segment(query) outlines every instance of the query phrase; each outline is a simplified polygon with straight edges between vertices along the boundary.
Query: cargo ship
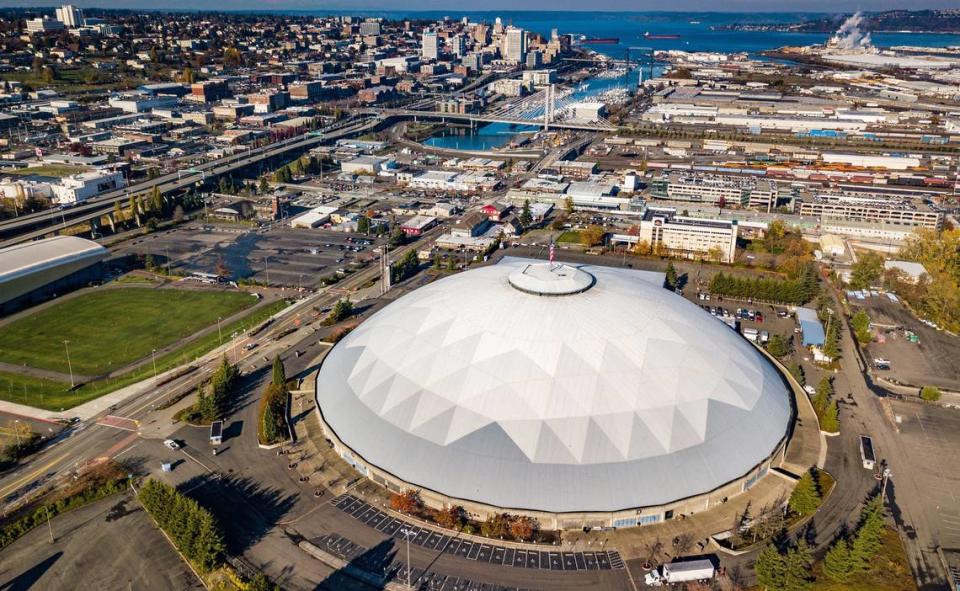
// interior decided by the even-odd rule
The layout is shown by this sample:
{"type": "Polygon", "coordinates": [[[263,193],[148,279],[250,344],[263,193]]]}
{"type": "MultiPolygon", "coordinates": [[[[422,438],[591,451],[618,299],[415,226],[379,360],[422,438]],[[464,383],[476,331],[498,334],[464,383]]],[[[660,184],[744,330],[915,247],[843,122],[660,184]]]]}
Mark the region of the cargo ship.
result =
{"type": "Polygon", "coordinates": [[[582,39],[581,44],[619,44],[619,38],[611,37],[605,37],[603,38],[586,38],[582,39]]]}
{"type": "Polygon", "coordinates": [[[649,32],[644,32],[644,38],[649,39],[679,39],[681,36],[677,34],[652,34],[649,32]]]}

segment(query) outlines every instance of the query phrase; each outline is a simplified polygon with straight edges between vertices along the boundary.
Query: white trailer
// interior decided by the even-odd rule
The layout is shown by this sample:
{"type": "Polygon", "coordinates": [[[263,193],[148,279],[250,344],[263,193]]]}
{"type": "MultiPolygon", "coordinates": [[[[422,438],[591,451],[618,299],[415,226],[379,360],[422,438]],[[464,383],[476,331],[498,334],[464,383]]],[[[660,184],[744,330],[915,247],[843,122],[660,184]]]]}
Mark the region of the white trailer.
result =
{"type": "Polygon", "coordinates": [[[680,562],[675,562],[663,565],[646,574],[645,581],[648,586],[658,586],[677,583],[710,580],[714,578],[716,570],[712,561],[708,559],[698,559],[680,562]]]}

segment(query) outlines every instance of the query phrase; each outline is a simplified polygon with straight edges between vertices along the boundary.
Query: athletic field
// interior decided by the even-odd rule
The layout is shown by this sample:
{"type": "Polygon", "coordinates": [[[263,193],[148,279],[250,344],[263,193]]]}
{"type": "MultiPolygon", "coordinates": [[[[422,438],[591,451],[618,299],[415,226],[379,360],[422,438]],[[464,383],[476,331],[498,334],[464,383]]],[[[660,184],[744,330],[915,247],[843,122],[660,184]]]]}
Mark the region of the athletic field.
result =
{"type": "Polygon", "coordinates": [[[0,361],[68,374],[67,347],[74,374],[84,376],[101,376],[151,355],[153,349],[159,350],[195,333],[203,328],[216,325],[218,317],[225,318],[254,304],[257,300],[248,293],[128,287],[93,291],[67,299],[0,327],[0,361]]]}

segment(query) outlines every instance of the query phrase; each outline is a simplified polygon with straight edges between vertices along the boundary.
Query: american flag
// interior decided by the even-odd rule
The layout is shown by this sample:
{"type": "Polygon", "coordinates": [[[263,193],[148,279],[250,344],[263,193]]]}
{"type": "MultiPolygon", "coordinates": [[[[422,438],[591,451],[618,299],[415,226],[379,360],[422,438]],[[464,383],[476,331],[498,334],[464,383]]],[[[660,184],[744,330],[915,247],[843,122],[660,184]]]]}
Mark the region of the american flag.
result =
{"type": "Polygon", "coordinates": [[[555,258],[555,253],[554,244],[552,241],[549,246],[549,263],[553,265],[555,258]]]}

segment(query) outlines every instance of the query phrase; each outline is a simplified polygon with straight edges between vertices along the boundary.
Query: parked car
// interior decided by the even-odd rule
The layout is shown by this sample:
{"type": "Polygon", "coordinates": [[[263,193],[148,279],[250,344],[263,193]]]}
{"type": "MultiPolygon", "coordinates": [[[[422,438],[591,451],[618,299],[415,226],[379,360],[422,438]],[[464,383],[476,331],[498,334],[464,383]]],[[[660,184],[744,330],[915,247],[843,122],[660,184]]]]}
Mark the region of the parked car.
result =
{"type": "Polygon", "coordinates": [[[171,439],[166,439],[163,443],[168,449],[173,450],[177,450],[181,447],[180,446],[176,441],[171,439]]]}

